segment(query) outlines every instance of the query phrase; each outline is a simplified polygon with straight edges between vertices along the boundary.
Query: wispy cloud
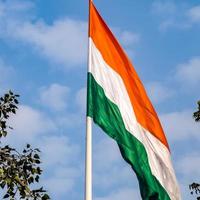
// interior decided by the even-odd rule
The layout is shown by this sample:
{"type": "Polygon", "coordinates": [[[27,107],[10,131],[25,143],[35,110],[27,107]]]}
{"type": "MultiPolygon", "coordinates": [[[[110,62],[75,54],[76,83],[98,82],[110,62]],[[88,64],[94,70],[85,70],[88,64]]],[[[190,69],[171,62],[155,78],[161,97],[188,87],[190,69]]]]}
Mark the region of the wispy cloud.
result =
{"type": "Polygon", "coordinates": [[[151,82],[147,84],[147,90],[149,94],[150,99],[154,102],[153,103],[157,104],[167,100],[170,98],[172,98],[175,93],[174,93],[173,89],[166,86],[163,83],[159,82],[151,82]]]}
{"type": "Polygon", "coordinates": [[[200,162],[200,153],[199,155],[198,151],[194,152],[191,151],[184,155],[181,155],[180,158],[175,161],[175,163],[176,169],[179,175],[181,191],[182,191],[182,195],[184,199],[190,199],[191,197],[190,191],[188,186],[194,182],[199,182],[199,178],[200,174],[199,170],[200,162]]]}
{"type": "Polygon", "coordinates": [[[200,57],[194,57],[196,58],[191,58],[188,62],[181,64],[180,63],[177,67],[175,78],[186,86],[198,86],[200,82],[200,57]]]}
{"type": "Polygon", "coordinates": [[[159,28],[159,30],[164,31],[171,27],[176,26],[176,17],[177,5],[172,1],[154,1],[152,4],[152,13],[157,16],[160,21],[159,28]]]}
{"type": "MultiPolygon", "coordinates": [[[[116,187],[131,186],[133,185],[134,181],[136,181],[136,178],[133,171],[132,171],[131,167],[129,167],[122,158],[118,147],[115,141],[108,137],[109,136],[103,136],[106,137],[102,139],[98,139],[98,142],[95,142],[94,149],[94,184],[95,188],[98,188],[104,191],[108,191],[108,190],[112,191],[116,189],[116,187]]],[[[100,133],[103,134],[105,133],[100,133]]]]}
{"type": "Polygon", "coordinates": [[[54,134],[54,136],[49,135],[43,138],[36,144],[41,147],[42,153],[42,158],[44,170],[45,171],[44,176],[42,179],[43,184],[50,194],[52,199],[63,199],[66,195],[66,194],[70,192],[67,196],[72,196],[76,190],[73,188],[77,185],[81,178],[82,170],[82,166],[79,166],[79,163],[83,161],[80,157],[80,150],[78,144],[75,144],[70,141],[67,135],[63,135],[61,136],[54,134]]]}
{"type": "Polygon", "coordinates": [[[15,75],[15,71],[13,67],[6,63],[5,62],[4,60],[0,58],[0,77],[1,75],[0,82],[0,94],[4,93],[2,92],[7,92],[7,90],[11,89],[12,81],[15,75]]]}
{"type": "Polygon", "coordinates": [[[79,107],[81,111],[85,112],[86,110],[86,92],[87,92],[85,87],[81,88],[76,94],[76,102],[79,107]]]}
{"type": "MultiPolygon", "coordinates": [[[[39,147],[41,151],[42,166],[44,171],[41,182],[51,195],[52,198],[59,199],[63,199],[67,192],[72,191],[75,185],[81,179],[82,167],[78,164],[83,161],[80,155],[80,146],[76,143],[72,143],[70,138],[66,131],[63,134],[63,130],[59,129],[59,125],[54,121],[57,121],[47,115],[41,111],[29,106],[25,105],[21,105],[16,115],[12,117],[9,123],[14,129],[10,133],[7,138],[3,141],[16,147],[20,149],[27,143],[31,143],[33,147],[39,147]]],[[[69,196],[74,194],[74,192],[69,195],[69,196]]]]}
{"type": "Polygon", "coordinates": [[[66,17],[62,19],[56,20],[50,25],[45,22],[41,19],[37,19],[34,15],[34,5],[32,1],[18,1],[16,0],[12,1],[8,1],[0,1],[0,22],[1,28],[0,33],[0,37],[5,39],[7,39],[8,43],[10,39],[16,40],[28,44],[33,48],[34,48],[36,53],[41,54],[47,58],[51,62],[55,63],[59,63],[62,67],[67,68],[71,68],[75,65],[79,65],[85,62],[87,57],[86,53],[87,43],[87,27],[86,22],[79,20],[74,20],[66,17]]]}
{"type": "Polygon", "coordinates": [[[193,23],[200,23],[200,5],[196,5],[198,6],[195,6],[189,9],[187,12],[188,17],[190,18],[193,23]]]}
{"type": "Polygon", "coordinates": [[[76,158],[79,152],[79,148],[78,145],[73,144],[70,144],[69,138],[66,136],[62,136],[57,135],[53,136],[43,137],[43,139],[40,145],[43,152],[43,162],[44,162],[46,166],[50,167],[51,166],[60,166],[65,165],[68,163],[72,163],[72,160],[76,161],[76,158]]]}
{"type": "Polygon", "coordinates": [[[119,149],[117,145],[112,139],[108,138],[101,140],[94,146],[94,150],[95,154],[94,161],[96,168],[97,171],[101,171],[104,167],[104,169],[109,169],[118,162],[119,156],[119,149]],[[104,153],[105,153],[102,149],[102,147],[106,148],[107,149],[106,151],[107,153],[106,158],[104,153]],[[102,160],[105,160],[105,162],[102,162],[102,160]]]}
{"type": "Polygon", "coordinates": [[[193,137],[191,138],[199,139],[200,126],[196,123],[192,117],[192,115],[193,111],[191,110],[183,110],[185,111],[167,113],[160,116],[161,120],[167,135],[171,142],[179,141],[183,141],[187,139],[193,137]]]}
{"type": "Polygon", "coordinates": [[[191,184],[193,180],[194,181],[199,181],[197,177],[200,177],[200,173],[199,169],[200,163],[200,154],[197,152],[193,153],[190,153],[186,155],[179,160],[177,164],[177,169],[182,176],[185,176],[181,178],[183,178],[187,180],[188,181],[192,181],[190,182],[191,184]]]}
{"type": "MultiPolygon", "coordinates": [[[[23,15],[28,14],[26,13],[34,8],[34,4],[33,2],[28,0],[29,1],[23,0],[9,0],[3,1],[5,0],[0,0],[0,16],[5,18],[9,17],[10,18],[17,17],[21,17],[23,15]]],[[[28,15],[30,16],[30,12],[28,15]]]]}
{"type": "Polygon", "coordinates": [[[154,1],[152,4],[152,13],[159,18],[157,18],[160,24],[159,25],[159,30],[162,31],[166,31],[169,29],[174,28],[183,30],[185,29],[186,30],[192,27],[196,24],[200,22],[200,17],[199,10],[200,12],[200,7],[199,5],[191,7],[190,5],[183,2],[181,2],[181,3],[169,0],[165,1],[154,1]]]}
{"type": "Polygon", "coordinates": [[[7,39],[15,35],[13,31],[14,27],[19,28],[18,26],[22,25],[25,21],[33,20],[35,18],[34,15],[34,10],[35,6],[33,2],[28,0],[9,0],[3,1],[5,0],[0,0],[0,27],[1,25],[0,34],[0,38],[7,39]]]}
{"type": "MultiPolygon", "coordinates": [[[[29,1],[15,1],[16,3],[10,7],[6,4],[12,4],[10,2],[5,4],[3,0],[0,4],[0,12],[3,17],[0,18],[0,26],[1,24],[0,36],[7,40],[9,43],[10,39],[22,42],[22,43],[27,44],[39,55],[43,56],[51,63],[60,65],[60,69],[67,69],[72,68],[75,66],[80,66],[84,63],[86,63],[87,55],[87,22],[85,21],[72,19],[68,17],[66,17],[53,21],[52,24],[48,24],[42,19],[35,17],[33,21],[32,19],[34,16],[33,14],[26,18],[27,13],[31,12],[34,8],[33,4],[29,1]]],[[[139,35],[125,30],[126,31],[116,28],[117,32],[119,36],[120,40],[126,47],[131,49],[131,45],[132,45],[139,41],[139,35]]]]}
{"type": "Polygon", "coordinates": [[[48,25],[44,22],[40,21],[36,23],[31,23],[29,22],[22,24],[20,28],[14,27],[15,31],[15,35],[13,37],[22,41],[28,43],[34,47],[38,53],[42,53],[49,60],[58,63],[62,64],[64,67],[69,68],[73,67],[75,65],[83,64],[86,60],[87,36],[87,27],[85,22],[66,18],[64,19],[55,21],[52,25],[48,25]]]}
{"type": "Polygon", "coordinates": [[[157,13],[164,15],[167,15],[172,14],[172,15],[176,12],[177,8],[176,4],[172,1],[154,1],[152,4],[152,12],[157,13]]]}
{"type": "Polygon", "coordinates": [[[118,27],[111,27],[112,32],[113,32],[116,37],[127,53],[128,53],[129,57],[133,57],[135,54],[136,45],[138,45],[139,44],[141,40],[141,36],[140,34],[136,32],[132,32],[127,30],[124,30],[118,27]]]}
{"type": "Polygon", "coordinates": [[[200,58],[198,57],[192,57],[194,58],[190,58],[187,62],[181,63],[173,67],[172,68],[172,69],[166,77],[161,81],[148,82],[146,85],[147,93],[148,91],[149,96],[153,103],[158,104],[159,104],[166,101],[167,100],[172,100],[176,98],[180,95],[184,95],[190,93],[198,95],[197,91],[200,83],[200,58]]]}
{"type": "Polygon", "coordinates": [[[11,118],[9,122],[9,123],[14,129],[8,136],[8,140],[13,144],[17,144],[19,143],[15,141],[19,141],[20,144],[27,142],[33,142],[37,139],[38,135],[42,136],[43,135],[57,130],[57,128],[53,121],[44,113],[38,110],[26,105],[20,105],[16,115],[11,118]],[[13,137],[13,135],[15,135],[18,137],[13,137]]]}
{"type": "Polygon", "coordinates": [[[70,87],[65,86],[55,83],[54,83],[47,87],[44,87],[40,88],[40,100],[39,100],[42,105],[47,107],[51,110],[59,111],[65,109],[67,106],[69,94],[70,89],[68,88],[70,87]]]}
{"type": "Polygon", "coordinates": [[[133,45],[137,44],[140,40],[140,36],[139,34],[124,30],[118,29],[116,30],[118,30],[117,33],[118,36],[120,41],[125,48],[130,47],[134,48],[133,47],[133,45]]]}
{"type": "Polygon", "coordinates": [[[43,21],[38,20],[35,24],[29,21],[24,22],[24,21],[14,19],[5,21],[6,24],[0,32],[1,36],[6,38],[10,38],[19,41],[23,42],[24,44],[28,44],[34,49],[37,54],[41,54],[47,58],[51,62],[55,63],[59,63],[62,67],[67,68],[71,68],[75,65],[83,64],[86,60],[87,35],[87,30],[85,22],[66,18],[64,19],[55,21],[52,25],[48,25],[43,21]]]}
{"type": "Polygon", "coordinates": [[[123,188],[116,190],[111,193],[112,194],[106,195],[103,197],[96,197],[95,200],[115,200],[130,199],[139,199],[141,198],[139,193],[138,190],[134,190],[133,188],[123,188]]]}

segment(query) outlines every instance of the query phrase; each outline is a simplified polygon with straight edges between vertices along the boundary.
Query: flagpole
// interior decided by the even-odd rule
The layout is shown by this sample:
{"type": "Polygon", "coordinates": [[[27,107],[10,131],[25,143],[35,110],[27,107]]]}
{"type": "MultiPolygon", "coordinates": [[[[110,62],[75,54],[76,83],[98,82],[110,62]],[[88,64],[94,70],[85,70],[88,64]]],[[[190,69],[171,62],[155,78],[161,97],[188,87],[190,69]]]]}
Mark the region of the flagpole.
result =
{"type": "MultiPolygon", "coordinates": [[[[85,162],[85,200],[92,200],[92,118],[87,116],[86,121],[86,145],[85,162]]],[[[90,57],[90,42],[88,39],[88,70],[90,67],[90,60],[89,55],[90,57]]],[[[92,0],[89,0],[89,9],[90,7],[90,2],[92,2],[92,0]]],[[[89,24],[88,22],[88,26],[89,28],[89,24]]],[[[90,13],[89,14],[90,16],[90,13]]]]}
{"type": "Polygon", "coordinates": [[[89,117],[87,117],[86,122],[86,153],[85,170],[85,200],[92,200],[92,119],[89,117]]]}

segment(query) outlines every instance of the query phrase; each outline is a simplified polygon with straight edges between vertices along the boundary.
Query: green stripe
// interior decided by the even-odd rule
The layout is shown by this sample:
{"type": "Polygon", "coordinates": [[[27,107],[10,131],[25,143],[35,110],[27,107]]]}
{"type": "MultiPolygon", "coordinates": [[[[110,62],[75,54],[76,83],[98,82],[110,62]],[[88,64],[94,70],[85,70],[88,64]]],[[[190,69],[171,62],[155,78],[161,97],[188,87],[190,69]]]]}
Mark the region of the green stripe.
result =
{"type": "Polygon", "coordinates": [[[138,140],[130,133],[126,129],[120,112],[117,106],[107,98],[102,87],[96,82],[92,74],[88,72],[88,78],[87,111],[87,116],[92,117],[94,122],[100,126],[107,134],[117,142],[121,152],[121,154],[125,160],[129,163],[135,172],[139,181],[140,190],[141,194],[143,200],[170,200],[170,199],[167,193],[152,173],[149,165],[148,158],[146,151],[142,143],[138,140]]]}

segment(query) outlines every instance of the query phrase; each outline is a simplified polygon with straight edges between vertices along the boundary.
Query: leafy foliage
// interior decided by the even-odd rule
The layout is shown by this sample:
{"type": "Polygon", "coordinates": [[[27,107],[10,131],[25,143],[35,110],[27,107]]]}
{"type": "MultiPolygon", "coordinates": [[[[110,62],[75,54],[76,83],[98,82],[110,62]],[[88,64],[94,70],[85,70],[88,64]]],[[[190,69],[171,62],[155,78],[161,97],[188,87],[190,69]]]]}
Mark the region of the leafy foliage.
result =
{"type": "MultiPolygon", "coordinates": [[[[200,184],[196,183],[191,183],[193,184],[189,185],[189,190],[190,188],[192,196],[194,194],[198,195],[196,194],[200,194],[200,184]]],[[[196,198],[198,199],[196,200],[200,200],[200,196],[196,198]]]]}
{"type": "MultiPolygon", "coordinates": [[[[0,142],[0,186],[5,193],[3,199],[7,199],[14,200],[17,198],[28,200],[46,200],[50,199],[43,187],[36,189],[32,189],[32,184],[39,182],[40,176],[42,172],[40,165],[41,161],[40,160],[40,149],[33,149],[30,144],[27,144],[23,151],[19,152],[14,148],[13,148],[8,145],[2,147],[0,142]]],[[[12,114],[16,114],[18,102],[19,95],[14,94],[14,93],[10,91],[0,98],[0,138],[7,136],[8,130],[13,128],[7,125],[7,121],[12,114]]]]}
{"type": "Polygon", "coordinates": [[[193,117],[195,118],[195,121],[199,122],[200,120],[200,101],[198,101],[198,111],[197,111],[193,113],[193,117]]]}
{"type": "MultiPolygon", "coordinates": [[[[198,183],[191,183],[193,184],[189,185],[189,190],[190,188],[192,196],[194,194],[198,195],[196,194],[200,194],[200,184],[198,183]]],[[[198,103],[198,111],[194,112],[193,117],[194,117],[196,122],[200,122],[200,101],[198,101],[197,105],[198,103]]],[[[198,198],[197,196],[197,200],[200,200],[200,195],[198,198]]]]}

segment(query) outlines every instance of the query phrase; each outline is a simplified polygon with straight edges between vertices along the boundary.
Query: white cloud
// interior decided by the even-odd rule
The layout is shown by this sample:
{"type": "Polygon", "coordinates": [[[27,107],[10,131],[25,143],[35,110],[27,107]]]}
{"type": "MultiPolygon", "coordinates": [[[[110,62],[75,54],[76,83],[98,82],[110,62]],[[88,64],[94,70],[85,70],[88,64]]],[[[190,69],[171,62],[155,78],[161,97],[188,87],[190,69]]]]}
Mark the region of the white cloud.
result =
{"type": "MultiPolygon", "coordinates": [[[[177,5],[172,1],[154,1],[152,4],[152,13],[157,16],[159,16],[159,18],[157,18],[160,22],[159,26],[159,30],[161,31],[165,31],[170,28],[179,26],[179,24],[177,22],[177,5]]],[[[179,11],[180,14],[181,10],[181,8],[179,11]]]]}
{"type": "Polygon", "coordinates": [[[120,45],[122,45],[125,51],[130,58],[133,57],[134,57],[135,53],[135,46],[139,43],[141,39],[140,34],[126,30],[122,30],[121,28],[115,27],[111,27],[111,29],[118,41],[119,41],[120,45]]]}
{"type": "Polygon", "coordinates": [[[51,177],[48,178],[43,181],[42,182],[45,187],[50,193],[51,198],[54,199],[62,199],[66,194],[67,193],[73,193],[73,190],[76,183],[77,179],[80,175],[80,171],[79,170],[75,168],[71,168],[66,166],[65,168],[62,168],[58,166],[55,167],[55,172],[53,173],[51,177]]]}
{"type": "Polygon", "coordinates": [[[66,17],[62,19],[56,20],[51,24],[47,24],[41,19],[37,19],[34,14],[34,6],[33,2],[29,1],[19,1],[15,0],[13,1],[9,0],[7,1],[0,1],[0,25],[1,27],[0,32],[0,36],[10,42],[10,39],[13,39],[17,41],[24,42],[24,44],[28,44],[35,49],[36,53],[45,57],[51,62],[60,64],[65,69],[74,67],[74,65],[78,65],[82,64],[86,61],[87,55],[87,22],[79,20],[74,20],[66,17]]]}
{"type": "Polygon", "coordinates": [[[45,189],[47,189],[53,199],[61,199],[67,192],[72,191],[75,185],[76,181],[80,180],[81,174],[80,174],[82,166],[79,166],[78,163],[83,161],[79,154],[80,152],[79,146],[76,144],[71,142],[67,135],[61,135],[60,131],[57,125],[55,125],[55,120],[50,119],[46,114],[27,105],[23,105],[19,107],[17,114],[10,119],[9,124],[15,129],[9,133],[7,137],[3,142],[11,145],[20,149],[24,147],[25,143],[30,143],[32,147],[36,147],[40,148],[41,152],[42,167],[44,171],[41,178],[41,182],[45,189]]]}
{"type": "Polygon", "coordinates": [[[108,137],[104,139],[98,140],[98,142],[94,142],[94,151],[93,155],[94,171],[94,183],[95,187],[100,188],[104,190],[111,190],[117,187],[118,186],[133,185],[133,183],[137,180],[132,169],[131,168],[123,159],[120,152],[118,147],[115,141],[108,137]]]}
{"type": "Polygon", "coordinates": [[[32,142],[36,140],[38,136],[42,137],[41,136],[50,132],[56,131],[57,129],[55,125],[52,120],[48,118],[45,114],[37,110],[25,105],[20,105],[16,115],[12,116],[9,122],[9,123],[14,129],[8,136],[8,141],[12,143],[13,144],[21,144],[25,142],[32,142]]]}
{"type": "Polygon", "coordinates": [[[43,105],[48,107],[52,110],[60,111],[61,110],[66,108],[68,102],[67,102],[69,94],[70,89],[66,86],[61,85],[56,83],[55,83],[53,84],[52,84],[48,87],[42,87],[40,90],[40,101],[43,105]]]}
{"type": "Polygon", "coordinates": [[[134,188],[121,188],[123,189],[119,189],[114,191],[110,194],[108,196],[102,197],[96,197],[95,200],[120,200],[125,199],[123,200],[128,199],[141,199],[141,197],[139,193],[139,190],[135,190],[134,188]]]}
{"type": "Polygon", "coordinates": [[[75,186],[80,182],[80,178],[82,178],[82,174],[84,173],[82,169],[82,165],[78,165],[83,162],[81,157],[80,159],[80,150],[78,144],[72,143],[66,135],[60,136],[57,134],[47,136],[42,138],[37,144],[40,148],[42,152],[41,158],[43,163],[44,173],[44,177],[41,178],[42,183],[49,192],[52,199],[63,199],[64,196],[73,196],[75,193],[75,186]]]}
{"type": "Polygon", "coordinates": [[[65,168],[67,167],[62,167],[58,166],[55,171],[55,173],[54,173],[56,177],[69,178],[77,178],[80,174],[81,176],[81,171],[78,169],[73,167],[69,167],[65,168]]]}
{"type": "MultiPolygon", "coordinates": [[[[35,47],[36,51],[43,54],[48,59],[57,63],[63,64],[65,68],[70,68],[76,65],[82,64],[86,62],[87,56],[87,23],[83,21],[70,19],[71,18],[66,18],[59,20],[55,21],[51,26],[47,24],[42,21],[38,21],[34,24],[29,22],[24,23],[19,26],[17,23],[9,27],[8,31],[11,36],[16,39],[32,45],[35,47]],[[15,33],[13,36],[13,31],[15,33]]],[[[118,28],[114,28],[118,37],[120,42],[126,47],[131,48],[131,44],[132,45],[139,42],[140,38],[139,34],[133,33],[129,31],[124,31],[118,28]]]]}
{"type": "MultiPolygon", "coordinates": [[[[52,24],[48,24],[41,19],[37,19],[34,15],[27,16],[27,10],[30,14],[34,7],[29,1],[17,1],[16,5],[9,8],[6,3],[1,2],[1,4],[4,9],[0,9],[0,13],[3,13],[4,18],[0,18],[0,22],[1,28],[0,33],[0,37],[6,38],[9,43],[11,38],[12,39],[23,42],[30,45],[39,55],[43,55],[48,61],[59,64],[61,69],[68,69],[80,64],[86,63],[87,55],[87,22],[80,20],[75,20],[67,17],[57,20],[55,20],[52,24]],[[23,13],[26,11],[26,14],[23,13]]],[[[140,38],[138,34],[125,30],[125,31],[115,27],[119,39],[125,47],[131,48],[132,45],[138,42],[140,38]]],[[[131,52],[131,49],[127,50],[131,52]]]]}
{"type": "Polygon", "coordinates": [[[105,169],[105,170],[109,169],[118,162],[121,157],[119,149],[116,143],[116,142],[109,138],[105,138],[107,139],[100,140],[97,144],[94,145],[94,152],[95,158],[94,156],[94,161],[96,168],[97,171],[101,171],[101,169],[105,169]],[[107,152],[105,158],[105,151],[107,152]],[[102,147],[104,147],[104,150],[102,150],[102,147]]]}
{"type": "Polygon", "coordinates": [[[6,66],[6,65],[2,59],[0,59],[0,71],[1,77],[0,81],[2,81],[2,79],[6,79],[9,75],[11,72],[12,71],[14,70],[8,66],[6,66]]]}
{"type": "Polygon", "coordinates": [[[176,78],[183,83],[184,83],[185,86],[192,86],[199,85],[200,81],[200,57],[190,59],[187,63],[185,63],[178,65],[176,72],[176,78]]]}
{"type": "Polygon", "coordinates": [[[13,21],[16,21],[16,19],[22,21],[34,18],[32,14],[32,11],[34,7],[34,3],[32,1],[26,0],[5,0],[7,1],[0,0],[0,23],[1,27],[0,32],[0,36],[2,33],[6,33],[6,27],[10,25],[8,24],[13,21]]]}
{"type": "Polygon", "coordinates": [[[174,91],[170,88],[167,87],[161,83],[157,82],[152,82],[147,84],[147,90],[149,94],[151,100],[156,104],[164,101],[172,97],[174,93],[174,91]]]}
{"type": "MultiPolygon", "coordinates": [[[[112,164],[110,169],[108,169],[102,168],[102,170],[97,172],[96,170],[94,173],[94,183],[95,187],[100,188],[102,189],[100,190],[108,190],[108,189],[112,190],[117,187],[129,185],[133,186],[136,181],[137,183],[137,179],[135,175],[134,176],[134,171],[131,169],[127,163],[126,164],[125,162],[126,166],[122,166],[120,162],[118,161],[116,165],[112,164]]],[[[102,159],[102,162],[105,162],[106,159],[102,159]]],[[[126,161],[121,161],[124,162],[126,161]]],[[[119,154],[120,156],[120,153],[119,154]]]]}
{"type": "Polygon", "coordinates": [[[163,21],[162,21],[159,26],[159,30],[161,31],[165,31],[170,28],[172,27],[176,27],[175,23],[173,19],[167,19],[163,21]]]}
{"type": "Polygon", "coordinates": [[[187,14],[191,21],[195,23],[199,23],[200,21],[200,5],[196,5],[198,6],[195,6],[191,8],[188,10],[187,14]]]}
{"type": "Polygon", "coordinates": [[[82,88],[77,92],[76,97],[76,102],[80,109],[85,112],[86,108],[86,96],[87,90],[84,86],[84,88],[82,88]]]}
{"type": "Polygon", "coordinates": [[[119,39],[125,47],[132,46],[130,45],[134,45],[134,44],[139,42],[140,38],[139,34],[134,33],[129,31],[120,31],[119,35],[119,39]]]}
{"type": "Polygon", "coordinates": [[[160,24],[159,25],[159,30],[161,31],[165,31],[169,29],[170,28],[174,28],[184,30],[188,30],[186,29],[190,28],[196,23],[200,22],[200,14],[199,16],[200,5],[189,8],[189,6],[182,2],[178,2],[180,3],[173,1],[169,0],[167,1],[154,1],[152,4],[152,13],[159,17],[158,19],[160,24]]]}
{"type": "Polygon", "coordinates": [[[176,6],[174,2],[170,1],[154,1],[152,5],[152,10],[153,12],[159,14],[163,14],[161,15],[165,14],[169,15],[170,14],[174,14],[176,11],[176,6]]]}
{"type": "Polygon", "coordinates": [[[13,78],[15,74],[15,70],[13,69],[14,68],[8,65],[0,58],[0,76],[1,74],[0,83],[0,94],[4,94],[2,93],[7,92],[7,90],[11,89],[11,86],[13,78]]]}
{"type": "Polygon", "coordinates": [[[45,186],[45,188],[47,188],[50,193],[51,198],[54,199],[60,199],[60,197],[64,194],[66,194],[72,190],[75,183],[73,179],[61,178],[63,177],[58,178],[56,177],[52,177],[54,178],[49,178],[44,181],[43,182],[45,186]]]}
{"type": "Polygon", "coordinates": [[[65,113],[65,115],[63,116],[58,116],[55,120],[57,124],[58,126],[59,124],[59,127],[63,129],[68,128],[72,128],[76,127],[76,128],[83,124],[86,121],[82,120],[85,118],[82,118],[86,115],[83,116],[82,114],[78,113],[65,113]]]}
{"type": "Polygon", "coordinates": [[[178,159],[177,165],[177,169],[183,178],[190,181],[200,181],[195,177],[200,177],[200,172],[199,168],[200,164],[200,153],[196,152],[191,154],[186,155],[179,160],[178,159]]]}
{"type": "Polygon", "coordinates": [[[13,17],[15,16],[16,18],[16,15],[19,16],[23,14],[23,15],[28,11],[30,11],[33,7],[34,9],[34,5],[31,1],[19,0],[5,0],[7,1],[0,0],[0,16],[3,17],[13,17]]]}
{"type": "Polygon", "coordinates": [[[137,33],[126,30],[122,30],[121,28],[115,27],[111,27],[111,29],[114,34],[122,46],[127,50],[127,49],[132,51],[133,48],[134,50],[134,45],[140,42],[140,35],[137,33]]]}
{"type": "Polygon", "coordinates": [[[185,111],[175,112],[164,114],[163,113],[160,117],[165,130],[166,134],[171,141],[172,142],[174,142],[178,140],[180,141],[189,138],[193,137],[194,138],[199,139],[200,128],[199,124],[196,123],[192,117],[192,115],[193,111],[189,110],[187,110],[185,111]]]}
{"type": "Polygon", "coordinates": [[[77,156],[79,152],[79,147],[76,145],[71,144],[68,138],[69,137],[63,136],[53,135],[55,136],[50,136],[43,138],[40,144],[42,152],[43,152],[43,162],[46,164],[44,165],[49,167],[52,166],[60,166],[65,165],[68,163],[72,163],[73,160],[76,160],[77,156]]]}
{"type": "MultiPolygon", "coordinates": [[[[200,155],[197,150],[197,152],[189,152],[185,155],[181,155],[181,158],[180,158],[175,161],[176,171],[178,172],[179,176],[179,181],[183,199],[189,199],[192,197],[188,186],[194,182],[199,182],[199,178],[200,174],[199,170],[200,162],[200,155]]],[[[194,197],[195,199],[195,196],[194,197]]]]}
{"type": "Polygon", "coordinates": [[[12,27],[11,31],[15,31],[15,34],[12,36],[15,38],[33,45],[39,53],[41,53],[45,56],[51,61],[59,63],[63,65],[67,68],[84,63],[86,61],[87,53],[87,29],[86,22],[67,18],[55,21],[51,26],[41,21],[34,24],[29,22],[23,24],[19,27],[12,27]]]}

